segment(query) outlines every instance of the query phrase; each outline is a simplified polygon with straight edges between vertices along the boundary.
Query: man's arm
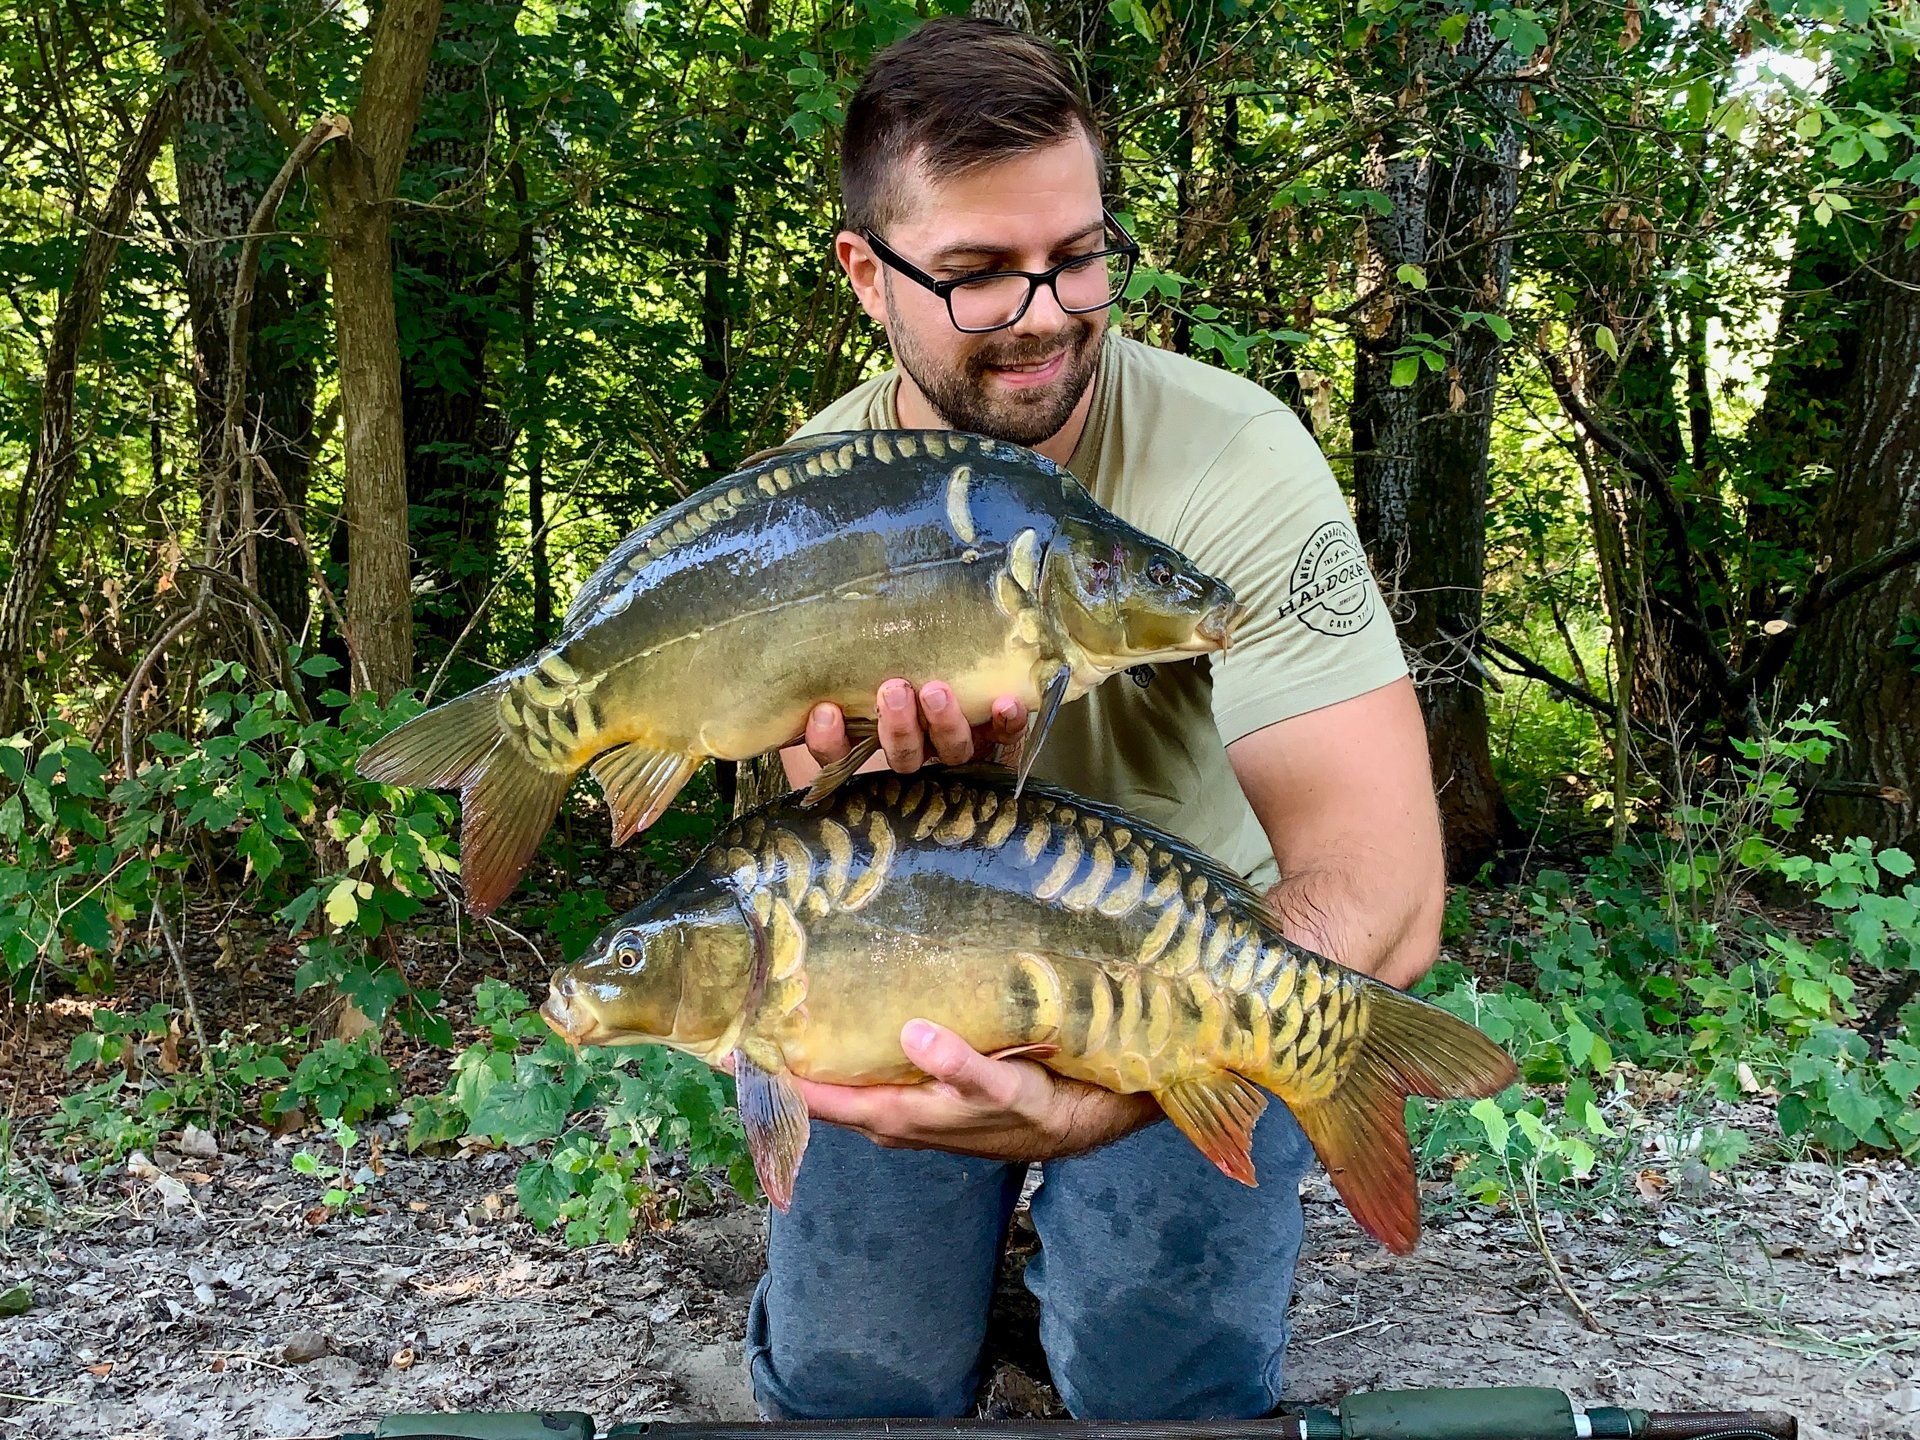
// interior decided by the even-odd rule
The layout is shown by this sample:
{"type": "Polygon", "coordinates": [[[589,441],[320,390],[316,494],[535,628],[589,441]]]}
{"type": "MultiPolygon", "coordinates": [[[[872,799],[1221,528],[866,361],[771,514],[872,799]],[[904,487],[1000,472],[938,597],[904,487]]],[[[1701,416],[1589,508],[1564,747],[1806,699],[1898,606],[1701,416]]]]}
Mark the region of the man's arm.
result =
{"type": "Polygon", "coordinates": [[[1268,894],[1288,937],[1320,954],[1397,986],[1409,986],[1429,969],[1437,958],[1445,892],[1441,831],[1421,711],[1412,683],[1404,678],[1379,688],[1254,730],[1228,745],[1228,758],[1271,844],[1283,878],[1268,894]]]}

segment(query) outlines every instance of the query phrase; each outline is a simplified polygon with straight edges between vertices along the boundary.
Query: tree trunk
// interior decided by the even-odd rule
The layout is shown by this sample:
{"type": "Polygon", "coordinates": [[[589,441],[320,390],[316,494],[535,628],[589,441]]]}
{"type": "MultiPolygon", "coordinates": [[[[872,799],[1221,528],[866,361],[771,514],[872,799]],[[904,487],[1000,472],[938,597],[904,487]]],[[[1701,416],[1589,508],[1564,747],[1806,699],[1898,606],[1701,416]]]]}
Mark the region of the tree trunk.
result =
{"type": "Polygon", "coordinates": [[[67,491],[80,464],[75,431],[75,390],[80,352],[98,316],[102,294],[134,202],[178,114],[175,94],[170,87],[156,99],[122,160],[112,188],[90,228],[73,283],[58,309],[49,344],[39,426],[22,487],[10,576],[0,599],[0,735],[11,733],[26,720],[25,669],[32,618],[48,573],[67,491]]]}
{"type": "MultiPolygon", "coordinates": [[[[183,64],[179,91],[182,127],[173,153],[181,224],[185,239],[183,273],[193,352],[193,379],[203,502],[212,495],[225,455],[221,432],[229,375],[227,326],[242,242],[263,187],[252,179],[261,167],[247,163],[275,149],[239,77],[203,45],[183,64]]],[[[284,264],[263,264],[254,299],[247,381],[247,437],[274,478],[259,488],[259,589],[290,634],[299,635],[306,624],[310,600],[308,566],[293,537],[303,520],[310,467],[315,385],[314,349],[290,338],[287,330],[311,292],[284,264]],[[282,499],[293,515],[282,515],[282,499]]],[[[229,13],[234,5],[215,3],[215,14],[229,13]]],[[[175,33],[191,33],[180,16],[175,33]]]]}
{"type": "MultiPolygon", "coordinates": [[[[1360,318],[1353,424],[1356,507],[1363,543],[1395,602],[1401,638],[1418,657],[1416,669],[1444,826],[1449,875],[1468,879],[1517,829],[1492,768],[1484,694],[1473,654],[1481,625],[1490,434],[1500,367],[1500,344],[1488,326],[1454,326],[1458,311],[1498,312],[1504,308],[1511,265],[1509,227],[1517,197],[1518,138],[1510,122],[1489,124],[1490,144],[1449,136],[1457,152],[1439,159],[1420,153],[1402,127],[1389,128],[1376,143],[1368,182],[1393,202],[1389,215],[1369,215],[1359,290],[1380,297],[1360,318]],[[1397,353],[1422,331],[1451,339],[1449,362],[1438,372],[1423,363],[1410,384],[1391,383],[1397,353]],[[1428,289],[1418,293],[1396,277],[1407,264],[1422,268],[1428,289]]],[[[1494,54],[1495,43],[1476,16],[1460,51],[1481,60],[1494,54]]],[[[1419,61],[1410,48],[1411,83],[1418,83],[1419,61]]]]}
{"type": "Polygon", "coordinates": [[[440,0],[387,0],[377,19],[349,140],[331,147],[318,169],[332,285],[346,469],[343,521],[349,536],[347,623],[353,685],[387,698],[412,680],[413,656],[404,433],[389,216],[409,137],[417,121],[428,61],[441,9],[440,0]]]}
{"type": "Polygon", "coordinates": [[[505,500],[508,453],[487,359],[505,261],[495,253],[485,221],[486,171],[495,122],[495,102],[505,71],[520,0],[482,0],[459,9],[459,21],[441,36],[424,82],[421,124],[406,167],[426,204],[403,211],[396,233],[397,293],[409,321],[401,375],[411,539],[418,572],[427,580],[423,628],[444,646],[452,645],[482,603],[496,568],[499,521],[505,500]]]}
{"type": "MultiPolygon", "coordinates": [[[[1825,712],[1849,737],[1827,777],[1845,788],[1816,793],[1807,811],[1807,829],[1816,834],[1869,836],[1878,843],[1911,846],[1920,840],[1920,652],[1900,638],[1920,636],[1920,567],[1907,564],[1816,618],[1796,645],[1793,693],[1801,700],[1826,703],[1825,712]]],[[[1850,386],[1835,470],[1817,534],[1819,554],[1832,557],[1834,573],[1920,536],[1920,399],[1914,379],[1920,372],[1920,249],[1910,248],[1897,210],[1881,253],[1860,281],[1859,360],[1850,386]]]]}

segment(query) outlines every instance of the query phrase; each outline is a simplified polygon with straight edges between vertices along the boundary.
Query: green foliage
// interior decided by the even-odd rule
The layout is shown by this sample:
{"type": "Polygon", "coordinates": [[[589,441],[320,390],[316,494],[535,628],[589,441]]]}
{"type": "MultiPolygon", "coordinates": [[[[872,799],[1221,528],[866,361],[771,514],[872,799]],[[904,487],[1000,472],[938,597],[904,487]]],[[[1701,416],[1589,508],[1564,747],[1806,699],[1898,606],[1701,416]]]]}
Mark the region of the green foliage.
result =
{"type": "MultiPolygon", "coordinates": [[[[371,1049],[370,1033],[350,1042],[335,1038],[326,1040],[303,1058],[292,1074],[288,1088],[290,1095],[330,1125],[339,1122],[351,1124],[388,1109],[398,1098],[391,1071],[385,1059],[371,1049]]],[[[282,1099],[279,1109],[289,1108],[290,1100],[282,1099]]]]}
{"type": "Polygon", "coordinates": [[[290,1040],[261,1041],[221,1035],[199,1065],[183,1068],[176,1052],[180,1016],[168,1006],[154,1005],[129,1017],[102,1007],[93,1012],[91,1026],[71,1041],[67,1066],[69,1072],[112,1072],[62,1097],[44,1132],[47,1139],[90,1171],[121,1160],[134,1149],[151,1150],[162,1135],[191,1123],[211,1131],[242,1117],[251,1098],[262,1097],[269,1113],[275,1088],[290,1078],[290,1040]]]}
{"type": "Polygon", "coordinates": [[[571,1244],[624,1240],[655,1186],[650,1157],[684,1151],[693,1174],[721,1167],[742,1195],[754,1195],[752,1168],[732,1102],[731,1080],[697,1061],[659,1046],[573,1051],[547,1029],[522,991],[490,979],[475,987],[476,1012],[487,1036],[457,1056],[445,1091],[416,1103],[409,1147],[470,1136],[518,1148],[554,1142],[550,1151],[524,1163],[515,1182],[524,1213],[539,1229],[561,1224],[571,1244]],[[597,1128],[580,1123],[589,1112],[597,1115],[597,1128]]]}
{"type": "Polygon", "coordinates": [[[355,1178],[359,1168],[353,1164],[352,1152],[359,1143],[359,1134],[350,1124],[338,1117],[329,1117],[323,1130],[337,1149],[337,1156],[323,1157],[307,1150],[296,1151],[289,1164],[293,1171],[319,1181],[322,1185],[321,1204],[329,1211],[359,1215],[366,1212],[364,1198],[369,1188],[367,1183],[355,1178]]]}

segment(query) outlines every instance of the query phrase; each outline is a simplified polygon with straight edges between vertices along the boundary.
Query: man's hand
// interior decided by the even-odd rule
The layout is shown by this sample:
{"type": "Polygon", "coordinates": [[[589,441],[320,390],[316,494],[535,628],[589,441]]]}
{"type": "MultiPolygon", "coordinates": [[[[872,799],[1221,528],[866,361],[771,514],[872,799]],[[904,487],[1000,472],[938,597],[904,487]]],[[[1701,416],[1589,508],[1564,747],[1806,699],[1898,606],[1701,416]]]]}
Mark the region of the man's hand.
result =
{"type": "Polygon", "coordinates": [[[811,1116],[857,1130],[888,1148],[934,1149],[1004,1161],[1044,1160],[1085,1153],[1160,1118],[1160,1107],[1147,1095],[1122,1095],[1056,1075],[1031,1059],[995,1059],[978,1053],[952,1031],[921,1019],[903,1026],[901,1042],[907,1058],[933,1078],[913,1085],[845,1086],[794,1080],[811,1116]]]}
{"type": "MultiPolygon", "coordinates": [[[[949,684],[932,680],[916,691],[910,682],[897,678],[882,684],[876,698],[878,736],[887,763],[895,772],[908,773],[935,759],[952,766],[987,757],[997,745],[1017,742],[1026,727],[1026,709],[1013,695],[998,697],[988,722],[970,726],[949,684]]],[[[842,712],[837,705],[823,703],[813,707],[805,731],[805,745],[816,764],[824,766],[845,756],[850,748],[842,712]]],[[[796,784],[812,776],[794,778],[796,784]]]]}

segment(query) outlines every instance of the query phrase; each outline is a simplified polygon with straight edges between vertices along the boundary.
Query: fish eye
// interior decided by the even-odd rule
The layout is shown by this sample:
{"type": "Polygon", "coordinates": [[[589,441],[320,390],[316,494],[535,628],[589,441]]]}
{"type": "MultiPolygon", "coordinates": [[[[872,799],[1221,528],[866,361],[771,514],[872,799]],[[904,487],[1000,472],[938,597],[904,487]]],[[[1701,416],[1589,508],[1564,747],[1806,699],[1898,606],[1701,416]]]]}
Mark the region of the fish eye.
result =
{"type": "Polygon", "coordinates": [[[616,960],[622,970],[633,971],[639,967],[641,960],[640,952],[634,947],[630,945],[621,945],[616,952],[616,960]]]}
{"type": "Polygon", "coordinates": [[[1148,580],[1155,585],[1164,586],[1170,584],[1174,576],[1173,567],[1165,560],[1154,560],[1147,568],[1145,573],[1148,580]]]}

